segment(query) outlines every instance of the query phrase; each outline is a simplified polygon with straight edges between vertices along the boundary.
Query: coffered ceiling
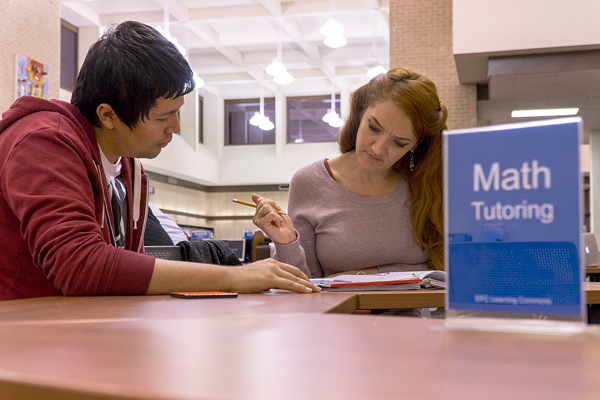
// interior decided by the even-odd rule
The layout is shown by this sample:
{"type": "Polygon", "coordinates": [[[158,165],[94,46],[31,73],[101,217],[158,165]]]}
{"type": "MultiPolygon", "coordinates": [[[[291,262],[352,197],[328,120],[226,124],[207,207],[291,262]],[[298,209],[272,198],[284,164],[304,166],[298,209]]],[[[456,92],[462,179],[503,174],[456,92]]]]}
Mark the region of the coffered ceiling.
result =
{"type": "Polygon", "coordinates": [[[76,26],[104,26],[129,20],[137,20],[159,28],[163,27],[165,19],[165,8],[168,7],[170,32],[187,51],[187,56],[192,67],[205,82],[208,90],[225,98],[239,98],[259,95],[261,81],[268,96],[281,91],[284,95],[331,94],[332,77],[337,89],[353,90],[368,81],[363,63],[373,54],[385,67],[389,69],[389,5],[387,0],[337,0],[333,17],[344,27],[348,44],[336,50],[325,46],[319,30],[332,14],[329,0],[167,0],[61,0],[61,17],[76,26]],[[284,86],[274,83],[271,76],[265,74],[265,70],[276,55],[281,25],[282,61],[294,78],[292,83],[284,86]]]}

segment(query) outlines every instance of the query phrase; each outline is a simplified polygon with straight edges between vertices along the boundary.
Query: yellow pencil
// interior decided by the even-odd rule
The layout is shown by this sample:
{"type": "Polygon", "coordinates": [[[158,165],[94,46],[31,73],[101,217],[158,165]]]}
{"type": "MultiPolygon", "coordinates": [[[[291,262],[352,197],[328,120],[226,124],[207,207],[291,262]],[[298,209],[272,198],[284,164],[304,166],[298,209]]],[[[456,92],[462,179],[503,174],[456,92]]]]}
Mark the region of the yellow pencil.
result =
{"type": "MultiPolygon", "coordinates": [[[[236,199],[232,199],[233,202],[236,203],[252,207],[256,208],[257,206],[256,204],[240,200],[236,199]]],[[[278,214],[280,214],[282,213],[278,210],[276,210],[278,214]]]]}

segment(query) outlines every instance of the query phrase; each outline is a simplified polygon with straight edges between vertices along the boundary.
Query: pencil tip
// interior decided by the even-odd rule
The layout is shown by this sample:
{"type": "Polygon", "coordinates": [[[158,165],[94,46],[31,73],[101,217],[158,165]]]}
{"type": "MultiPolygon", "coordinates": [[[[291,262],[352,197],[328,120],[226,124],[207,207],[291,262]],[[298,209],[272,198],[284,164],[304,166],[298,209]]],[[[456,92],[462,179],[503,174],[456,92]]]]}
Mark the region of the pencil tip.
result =
{"type": "Polygon", "coordinates": [[[237,202],[239,200],[237,199],[232,199],[233,202],[237,202]]]}

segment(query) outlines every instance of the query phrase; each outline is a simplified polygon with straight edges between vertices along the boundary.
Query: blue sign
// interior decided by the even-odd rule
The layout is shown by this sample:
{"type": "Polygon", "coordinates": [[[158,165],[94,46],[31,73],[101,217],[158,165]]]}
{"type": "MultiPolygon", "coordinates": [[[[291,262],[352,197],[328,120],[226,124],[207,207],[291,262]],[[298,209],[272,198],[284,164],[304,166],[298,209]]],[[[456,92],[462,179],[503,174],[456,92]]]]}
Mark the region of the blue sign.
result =
{"type": "Polygon", "coordinates": [[[582,272],[580,252],[580,239],[582,222],[581,199],[581,176],[579,158],[581,131],[581,119],[579,117],[444,132],[446,265],[448,273],[448,308],[460,310],[571,315],[582,315],[582,272]]]}
{"type": "Polygon", "coordinates": [[[194,231],[192,232],[191,233],[191,239],[212,239],[213,237],[213,233],[209,231],[194,231]]]}

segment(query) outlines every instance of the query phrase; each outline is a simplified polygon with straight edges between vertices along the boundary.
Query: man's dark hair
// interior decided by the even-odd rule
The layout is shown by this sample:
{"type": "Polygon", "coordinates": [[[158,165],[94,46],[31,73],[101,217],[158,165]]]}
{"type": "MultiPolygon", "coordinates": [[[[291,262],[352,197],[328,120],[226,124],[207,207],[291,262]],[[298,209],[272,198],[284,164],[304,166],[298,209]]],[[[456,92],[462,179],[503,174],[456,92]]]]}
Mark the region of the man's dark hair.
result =
{"type": "Polygon", "coordinates": [[[94,126],[101,126],[96,110],[101,103],[109,104],[123,123],[132,128],[145,119],[159,97],[174,98],[190,93],[194,88],[193,72],[188,63],[176,47],[152,27],[135,21],[127,21],[116,26],[111,25],[100,39],[90,47],[79,73],[71,101],[94,126]]]}

